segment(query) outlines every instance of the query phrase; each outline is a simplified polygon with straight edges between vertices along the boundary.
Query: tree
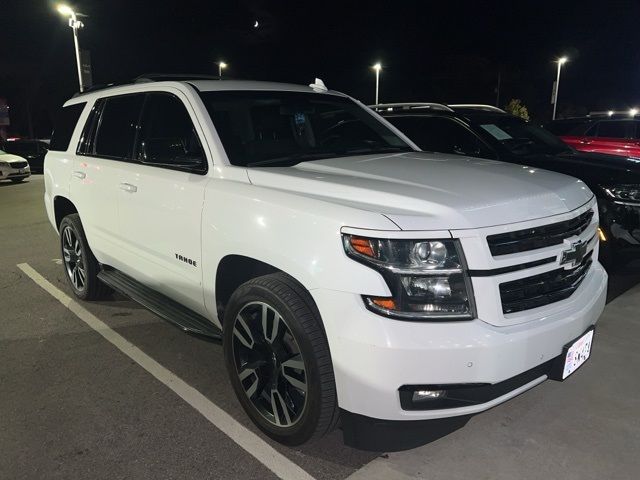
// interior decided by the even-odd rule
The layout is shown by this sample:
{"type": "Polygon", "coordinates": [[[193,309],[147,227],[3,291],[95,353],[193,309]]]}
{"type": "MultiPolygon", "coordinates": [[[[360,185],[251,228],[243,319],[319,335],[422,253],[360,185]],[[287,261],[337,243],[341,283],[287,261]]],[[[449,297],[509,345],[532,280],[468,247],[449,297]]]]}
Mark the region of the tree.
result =
{"type": "Polygon", "coordinates": [[[524,119],[525,120],[529,120],[530,118],[528,110],[526,106],[521,103],[523,102],[519,99],[511,99],[505,107],[505,110],[509,113],[513,115],[524,119]]]}

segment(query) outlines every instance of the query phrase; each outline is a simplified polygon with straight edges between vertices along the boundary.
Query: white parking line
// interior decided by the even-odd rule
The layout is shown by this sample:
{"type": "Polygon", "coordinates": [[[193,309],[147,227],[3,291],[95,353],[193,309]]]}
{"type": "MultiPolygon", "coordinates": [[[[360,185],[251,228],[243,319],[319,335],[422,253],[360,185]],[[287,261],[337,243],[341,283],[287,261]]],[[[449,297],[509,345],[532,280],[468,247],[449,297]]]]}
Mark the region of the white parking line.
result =
{"type": "Polygon", "coordinates": [[[200,413],[216,427],[280,478],[286,480],[313,480],[312,476],[296,464],[277,451],[256,434],[249,430],[195,389],[116,332],[73,299],[57,288],[35,270],[27,262],[16,265],[38,285],[67,308],[90,327],[161,382],[169,388],[200,413]]]}

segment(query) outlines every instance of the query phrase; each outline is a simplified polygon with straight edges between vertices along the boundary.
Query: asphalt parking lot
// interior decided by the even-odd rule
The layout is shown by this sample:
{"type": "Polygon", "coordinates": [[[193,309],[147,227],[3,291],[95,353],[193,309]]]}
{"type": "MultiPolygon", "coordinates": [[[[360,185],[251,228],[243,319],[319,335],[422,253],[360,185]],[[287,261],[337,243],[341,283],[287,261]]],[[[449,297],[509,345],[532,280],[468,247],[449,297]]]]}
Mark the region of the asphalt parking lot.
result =
{"type": "Polygon", "coordinates": [[[640,468],[640,384],[638,380],[640,324],[640,263],[632,264],[611,278],[610,301],[599,323],[591,361],[564,383],[547,382],[509,402],[471,419],[465,427],[420,448],[400,453],[368,452],[346,447],[338,430],[320,442],[294,449],[272,443],[252,426],[233,394],[224,369],[221,346],[183,333],[129,300],[117,295],[105,302],[76,304],[63,276],[57,238],[46,217],[42,200],[44,185],[42,176],[35,176],[23,184],[0,183],[0,479],[80,478],[190,479],[225,478],[407,479],[416,477],[431,479],[635,479],[640,468]]]}

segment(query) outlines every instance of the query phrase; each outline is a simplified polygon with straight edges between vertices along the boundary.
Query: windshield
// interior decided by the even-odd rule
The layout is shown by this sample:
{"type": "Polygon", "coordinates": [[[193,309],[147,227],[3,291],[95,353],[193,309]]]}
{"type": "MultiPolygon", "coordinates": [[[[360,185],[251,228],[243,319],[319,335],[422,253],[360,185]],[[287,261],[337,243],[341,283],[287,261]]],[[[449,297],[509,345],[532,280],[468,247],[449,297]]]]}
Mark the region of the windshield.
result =
{"type": "Polygon", "coordinates": [[[329,94],[274,91],[218,91],[200,93],[229,159],[234,166],[285,166],[325,158],[408,151],[414,150],[368,111],[348,98],[329,94]]]}
{"type": "Polygon", "coordinates": [[[514,117],[508,116],[499,116],[495,116],[482,118],[477,120],[478,125],[495,140],[499,142],[514,154],[523,156],[533,154],[554,154],[571,151],[570,147],[557,137],[544,129],[535,125],[514,117]]]}

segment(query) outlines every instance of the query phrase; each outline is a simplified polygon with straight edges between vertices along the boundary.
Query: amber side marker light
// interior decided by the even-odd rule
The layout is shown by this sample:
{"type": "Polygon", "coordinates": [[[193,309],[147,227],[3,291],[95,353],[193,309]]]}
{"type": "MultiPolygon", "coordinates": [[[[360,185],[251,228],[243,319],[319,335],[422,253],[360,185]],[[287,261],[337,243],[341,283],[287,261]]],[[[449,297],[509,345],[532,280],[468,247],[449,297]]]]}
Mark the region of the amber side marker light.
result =
{"type": "Polygon", "coordinates": [[[599,226],[597,230],[600,241],[605,242],[607,241],[607,238],[603,230],[602,230],[599,226]]]}
{"type": "Polygon", "coordinates": [[[396,302],[393,299],[389,298],[370,298],[371,302],[380,307],[389,310],[396,310],[397,308],[396,302]]]}
{"type": "Polygon", "coordinates": [[[359,253],[371,257],[375,256],[370,240],[365,238],[359,237],[350,237],[350,243],[353,249],[359,253]]]}

